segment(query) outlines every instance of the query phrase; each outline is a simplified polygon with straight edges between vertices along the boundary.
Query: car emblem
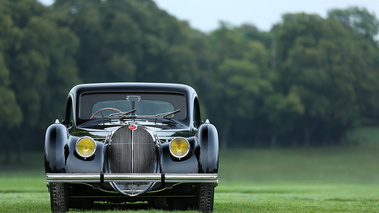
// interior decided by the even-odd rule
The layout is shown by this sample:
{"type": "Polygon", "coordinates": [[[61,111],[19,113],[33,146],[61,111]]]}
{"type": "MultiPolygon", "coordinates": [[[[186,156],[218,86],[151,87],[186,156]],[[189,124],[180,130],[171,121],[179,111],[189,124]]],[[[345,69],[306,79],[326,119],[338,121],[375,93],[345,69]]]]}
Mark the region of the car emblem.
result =
{"type": "Polygon", "coordinates": [[[131,130],[136,130],[137,129],[137,125],[133,124],[131,124],[127,127],[131,130]]]}

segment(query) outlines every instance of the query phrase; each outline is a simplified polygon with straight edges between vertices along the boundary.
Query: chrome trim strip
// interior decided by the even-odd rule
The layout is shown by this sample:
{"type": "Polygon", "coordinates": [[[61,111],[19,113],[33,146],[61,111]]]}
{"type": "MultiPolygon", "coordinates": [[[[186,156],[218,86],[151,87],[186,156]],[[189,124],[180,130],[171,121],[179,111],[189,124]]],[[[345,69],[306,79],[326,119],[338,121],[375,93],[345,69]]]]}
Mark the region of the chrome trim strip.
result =
{"type": "MultiPolygon", "coordinates": [[[[164,179],[166,183],[175,183],[179,182],[184,183],[207,183],[218,182],[218,174],[216,173],[169,173],[164,175],[164,179]]],[[[128,173],[104,173],[104,182],[161,182],[162,178],[161,173],[136,173],[132,174],[128,173]]],[[[77,182],[96,183],[100,182],[100,173],[46,173],[46,180],[48,183],[55,182],[77,182]]]]}
{"type": "Polygon", "coordinates": [[[131,172],[134,173],[134,130],[132,130],[128,128],[131,132],[131,172]]]}

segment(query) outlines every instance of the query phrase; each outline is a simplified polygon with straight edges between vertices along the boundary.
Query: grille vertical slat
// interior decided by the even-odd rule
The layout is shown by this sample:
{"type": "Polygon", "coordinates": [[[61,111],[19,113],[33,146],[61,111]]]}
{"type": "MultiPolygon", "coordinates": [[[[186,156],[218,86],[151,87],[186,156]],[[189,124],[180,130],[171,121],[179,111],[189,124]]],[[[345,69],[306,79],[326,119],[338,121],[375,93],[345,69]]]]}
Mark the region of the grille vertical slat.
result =
{"type": "MultiPolygon", "coordinates": [[[[131,130],[125,127],[123,127],[116,131],[112,137],[109,155],[109,172],[114,173],[153,173],[156,169],[156,150],[154,141],[151,135],[147,131],[142,128],[139,128],[135,130],[131,130]]],[[[131,195],[135,195],[149,187],[150,183],[117,183],[113,183],[116,189],[125,194],[131,195]]]]}

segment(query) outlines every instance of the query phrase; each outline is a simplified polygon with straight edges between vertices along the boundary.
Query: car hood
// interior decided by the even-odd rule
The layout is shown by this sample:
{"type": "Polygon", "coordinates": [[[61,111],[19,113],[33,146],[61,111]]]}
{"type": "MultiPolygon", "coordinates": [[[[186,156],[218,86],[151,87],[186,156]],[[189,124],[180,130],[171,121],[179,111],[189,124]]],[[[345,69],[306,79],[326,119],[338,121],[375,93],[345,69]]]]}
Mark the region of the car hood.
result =
{"type": "Polygon", "coordinates": [[[117,125],[109,126],[101,126],[97,125],[96,128],[77,128],[75,132],[71,135],[79,136],[80,137],[87,136],[91,137],[96,140],[105,142],[107,139],[111,138],[115,131],[121,128],[144,128],[153,135],[157,136],[159,140],[169,140],[174,137],[190,137],[196,134],[194,130],[189,128],[182,125],[176,125],[176,127],[172,127],[167,125],[157,125],[150,122],[129,122],[129,123],[117,125]]]}

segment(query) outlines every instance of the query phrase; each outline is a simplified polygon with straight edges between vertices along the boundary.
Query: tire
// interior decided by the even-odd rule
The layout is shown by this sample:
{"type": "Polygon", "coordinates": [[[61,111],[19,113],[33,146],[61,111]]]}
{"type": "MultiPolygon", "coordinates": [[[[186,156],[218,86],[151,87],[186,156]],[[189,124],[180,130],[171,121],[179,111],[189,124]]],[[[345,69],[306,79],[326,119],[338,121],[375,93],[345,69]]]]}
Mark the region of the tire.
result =
{"type": "Polygon", "coordinates": [[[49,187],[50,195],[51,211],[54,213],[58,213],[67,212],[69,209],[68,201],[67,188],[66,184],[62,183],[50,183],[49,187]]]}
{"type": "Polygon", "coordinates": [[[203,183],[199,184],[197,199],[197,206],[199,211],[202,212],[211,212],[213,211],[214,197],[214,187],[215,189],[214,183],[203,183]]]}

